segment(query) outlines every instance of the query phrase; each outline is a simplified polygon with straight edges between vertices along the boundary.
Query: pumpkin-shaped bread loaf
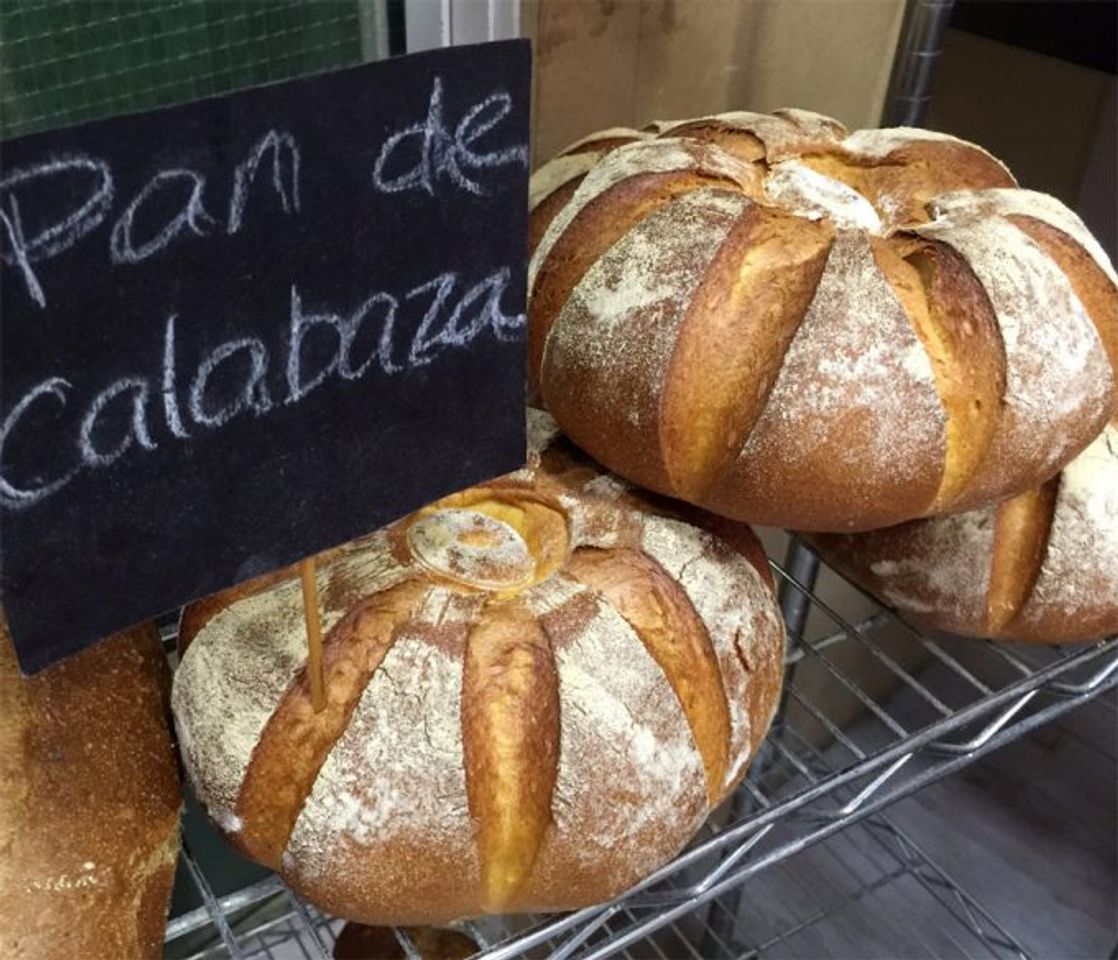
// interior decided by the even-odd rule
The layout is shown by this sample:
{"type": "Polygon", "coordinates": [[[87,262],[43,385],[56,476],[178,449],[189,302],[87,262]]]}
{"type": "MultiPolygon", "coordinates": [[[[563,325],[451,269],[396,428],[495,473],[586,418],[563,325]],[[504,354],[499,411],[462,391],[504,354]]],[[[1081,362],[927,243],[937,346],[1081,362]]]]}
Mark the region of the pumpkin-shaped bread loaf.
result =
{"type": "Polygon", "coordinates": [[[556,435],[549,417],[530,416],[528,465],[515,473],[452,495],[334,553],[317,567],[324,633],[325,709],[315,714],[309,696],[300,583],[292,573],[229,591],[186,613],[173,704],[183,755],[198,796],[227,836],[247,855],[279,871],[292,887],[333,914],[368,923],[441,923],[482,913],[572,909],[613,897],[674,855],[740,780],[774,713],[782,676],[783,632],[764,555],[753,533],[742,525],[652,502],[602,472],[556,435]]]}
{"type": "Polygon", "coordinates": [[[1118,423],[1112,423],[1062,472],[1042,486],[1001,503],[965,513],[916,521],[883,530],[849,535],[818,534],[809,536],[815,547],[835,568],[915,621],[962,634],[1038,643],[1069,643],[1118,634],[1118,423]]]}
{"type": "Polygon", "coordinates": [[[537,171],[532,180],[529,346],[529,383],[569,437],[606,466],[639,484],[741,520],[808,530],[863,530],[980,506],[1042,484],[1084,448],[1118,408],[1118,281],[1106,254],[1075,214],[1054,198],[1018,188],[1008,169],[981,148],[946,135],[913,129],[846,131],[833,119],[791,109],[775,115],[732,113],[641,130],[609,130],[579,142],[537,171]]]}

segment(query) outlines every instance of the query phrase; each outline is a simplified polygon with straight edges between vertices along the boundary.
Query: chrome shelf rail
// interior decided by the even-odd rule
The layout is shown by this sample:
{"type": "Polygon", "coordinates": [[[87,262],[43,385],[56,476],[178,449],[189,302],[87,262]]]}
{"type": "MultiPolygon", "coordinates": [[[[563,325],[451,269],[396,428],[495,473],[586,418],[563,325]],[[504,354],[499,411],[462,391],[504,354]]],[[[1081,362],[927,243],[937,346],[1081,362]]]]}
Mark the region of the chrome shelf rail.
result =
{"type": "MultiPolygon", "coordinates": [[[[1025,954],[1006,931],[881,814],[886,807],[1118,685],[1118,639],[1064,647],[1027,646],[961,639],[922,632],[862,594],[859,614],[847,616],[783,565],[771,561],[791,621],[782,710],[743,784],[683,853],[613,902],[562,915],[488,918],[466,925],[488,960],[546,956],[556,960],[600,960],[605,957],[694,958],[758,956],[842,906],[825,903],[787,929],[754,943],[738,934],[740,888],[811,845],[834,843],[850,827],[891,845],[898,858],[889,869],[857,886],[843,903],[900,881],[915,883],[954,919],[979,956],[1019,957],[1025,954]]],[[[188,875],[198,887],[204,906],[172,921],[168,928],[169,957],[326,960],[340,924],[299,900],[275,876],[225,897],[217,897],[189,852],[192,840],[186,836],[188,875]],[[206,945],[190,955],[174,948],[176,942],[207,935],[206,945]]],[[[797,572],[813,582],[816,565],[799,561],[797,572]]],[[[418,958],[407,936],[399,937],[408,958],[418,958]]]]}

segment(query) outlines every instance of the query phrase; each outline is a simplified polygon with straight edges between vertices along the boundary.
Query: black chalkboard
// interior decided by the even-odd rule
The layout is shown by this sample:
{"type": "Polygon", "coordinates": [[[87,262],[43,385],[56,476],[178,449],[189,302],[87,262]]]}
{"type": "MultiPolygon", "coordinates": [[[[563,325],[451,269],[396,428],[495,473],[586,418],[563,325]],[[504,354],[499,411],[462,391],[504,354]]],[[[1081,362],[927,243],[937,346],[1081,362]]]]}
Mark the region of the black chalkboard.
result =
{"type": "Polygon", "coordinates": [[[0,580],[4,606],[22,666],[31,673],[121,627],[370,531],[432,499],[519,466],[524,457],[523,393],[529,49],[523,40],[428,52],[144,114],[74,127],[5,142],[0,171],[0,580]]]}

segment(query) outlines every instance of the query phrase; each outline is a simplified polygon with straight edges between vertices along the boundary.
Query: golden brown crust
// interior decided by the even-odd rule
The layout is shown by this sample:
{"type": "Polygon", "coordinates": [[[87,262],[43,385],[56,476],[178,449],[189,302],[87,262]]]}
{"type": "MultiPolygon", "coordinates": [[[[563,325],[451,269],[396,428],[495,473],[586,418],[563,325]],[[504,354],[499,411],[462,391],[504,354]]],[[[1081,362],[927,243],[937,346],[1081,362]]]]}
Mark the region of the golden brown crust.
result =
{"type": "Polygon", "coordinates": [[[803,162],[813,169],[854,186],[859,192],[868,197],[877,209],[887,212],[889,226],[901,226],[925,222],[928,218],[927,203],[942,193],[954,190],[1016,187],[1016,181],[1004,166],[985,152],[966,142],[946,140],[915,140],[873,159],[846,151],[806,157],[803,162]]]}
{"type": "MultiPolygon", "coordinates": [[[[549,271],[538,280],[532,291],[534,316],[528,337],[528,382],[530,390],[539,390],[544,347],[550,330],[570,291],[577,285],[591,264],[636,223],[646,218],[676,197],[719,181],[701,174],[672,172],[631,177],[602,194],[582,209],[573,222],[578,226],[565,232],[548,254],[549,271]]],[[[535,219],[543,222],[545,211],[535,219]]]]}
{"type": "Polygon", "coordinates": [[[834,235],[828,225],[799,219],[753,204],[735,224],[708,268],[682,323],[665,381],[661,412],[664,455],[670,490],[686,500],[698,500],[729,466],[751,432],[770,395],[786,351],[816,291],[834,235]]]}
{"type": "Polygon", "coordinates": [[[572,156],[589,153],[600,155],[619,146],[643,139],[643,135],[639,131],[616,128],[613,130],[605,131],[582,138],[560,151],[556,156],[572,156]]]}
{"type": "Polygon", "coordinates": [[[1005,389],[1005,351],[995,314],[979,282],[959,255],[945,245],[907,235],[896,235],[888,240],[874,241],[874,255],[883,273],[905,307],[927,353],[947,418],[945,464],[932,509],[937,511],[955,506],[968,491],[968,484],[981,467],[1000,421],[1001,402],[1005,389]]]}
{"type": "Polygon", "coordinates": [[[450,717],[460,726],[460,697],[448,697],[429,672],[434,659],[459,655],[468,638],[469,623],[424,624],[413,621],[400,635],[361,698],[370,711],[355,710],[349,728],[336,743],[316,783],[316,790],[341,767],[348,774],[345,805],[332,807],[338,793],[330,790],[330,822],[317,824],[330,838],[328,847],[307,836],[307,813],[315,804],[314,794],[303,808],[282,862],[281,874],[287,884],[328,913],[370,924],[445,923],[480,912],[481,869],[477,840],[468,813],[459,736],[450,735],[450,717]],[[417,809],[446,806],[460,829],[452,833],[436,831],[416,813],[417,809]],[[405,754],[396,758],[388,748],[379,752],[380,764],[357,765],[377,740],[405,754]],[[372,826],[374,835],[370,842],[359,822],[364,811],[384,810],[372,826]],[[457,765],[449,777],[443,752],[454,743],[457,765]],[[385,773],[387,768],[414,772],[415,778],[392,778],[385,773]],[[398,745],[393,726],[408,726],[406,738],[398,745]],[[386,694],[371,702],[370,692],[386,694]],[[354,824],[352,829],[340,829],[342,823],[354,824]]]}
{"type": "Polygon", "coordinates": [[[277,871],[297,816],[332,745],[346,727],[362,691],[388,651],[400,626],[413,614],[424,592],[424,584],[408,580],[359,605],[323,639],[323,681],[326,701],[322,711],[314,712],[308,678],[304,669],[287,692],[257,744],[235,809],[243,828],[230,838],[242,852],[277,871]]]}
{"type": "Polygon", "coordinates": [[[740,160],[751,163],[764,159],[766,155],[765,145],[753,134],[733,127],[727,124],[709,120],[700,120],[673,125],[665,135],[683,138],[692,138],[717,145],[740,160]]]}
{"type": "Polygon", "coordinates": [[[523,606],[515,602],[492,608],[470,633],[465,656],[462,701],[462,734],[470,812],[479,825],[478,842],[482,874],[482,903],[486,912],[500,913],[513,899],[530,875],[551,818],[550,806],[559,760],[558,713],[558,678],[548,642],[536,618],[523,606]]]}
{"type": "Polygon", "coordinates": [[[997,506],[987,602],[987,616],[983,631],[999,636],[1019,612],[1032,592],[1041,569],[1055,510],[1058,478],[1053,478],[1048,483],[1003,502],[997,506]]]}
{"type": "MultiPolygon", "coordinates": [[[[616,896],[669,857],[692,835],[707,814],[707,791],[700,760],[679,772],[683,784],[660,782],[665,791],[674,789],[674,796],[651,795],[639,782],[640,772],[634,769],[628,782],[618,782],[618,775],[631,767],[633,744],[617,736],[624,731],[606,727],[596,730],[590,725],[615,709],[627,709],[638,715],[645,739],[650,731],[659,749],[644,759],[649,766],[673,769],[674,765],[664,754],[664,745],[677,739],[682,716],[656,712],[644,698],[614,706],[618,687],[608,677],[600,677],[586,694],[560,711],[561,735],[569,749],[576,746],[594,751],[588,770],[565,783],[560,775],[552,801],[555,823],[545,836],[532,874],[510,906],[515,912],[567,909],[572,905],[600,903],[616,896]],[[593,870],[583,866],[592,857],[593,870]],[[594,802],[587,802],[586,796],[597,794],[594,802]]],[[[605,638],[583,639],[587,626],[602,616],[602,603],[586,591],[540,619],[560,665],[566,657],[581,662],[598,659],[600,653],[582,649],[605,638]]],[[[617,653],[637,655],[640,643],[634,635],[617,653]]],[[[624,675],[626,665],[619,661],[615,669],[624,675]]]]}
{"type": "Polygon", "coordinates": [[[1025,216],[1009,216],[1009,220],[1027,235],[1053,259],[1063,272],[1094,323],[1115,375],[1118,379],[1118,299],[1113,294],[1113,285],[1093,258],[1066,233],[1038,219],[1025,216]]]}
{"type": "Polygon", "coordinates": [[[529,224],[528,249],[529,257],[536,250],[544,234],[554,218],[570,199],[584,178],[584,174],[572,178],[550,193],[533,209],[529,224]]]}
{"type": "Polygon", "coordinates": [[[708,531],[713,536],[748,561],[772,593],[777,593],[777,583],[767,556],[762,545],[750,527],[721,516],[703,511],[690,505],[676,501],[671,501],[677,514],[685,521],[708,531]]]}
{"type": "Polygon", "coordinates": [[[566,423],[565,432],[583,449],[600,460],[613,455],[627,462],[627,477],[649,489],[669,494],[673,491],[662,442],[648,442],[661,437],[664,411],[662,387],[674,348],[672,332],[686,321],[685,301],[672,297],[673,287],[663,285],[663,275],[687,275],[697,288],[709,263],[716,258],[738,214],[750,201],[720,188],[689,190],[672,202],[663,203],[637,221],[620,242],[610,247],[562,309],[540,361],[544,400],[551,412],[566,423]],[[643,275],[631,309],[609,331],[610,341],[595,337],[604,310],[626,293],[622,280],[630,266],[643,275]],[[582,402],[587,395],[616,401],[598,407],[582,402]]]}
{"type": "Polygon", "coordinates": [[[907,522],[879,530],[850,534],[807,532],[801,534],[828,564],[853,583],[909,617],[931,627],[963,634],[984,635],[990,567],[989,553],[993,540],[995,509],[990,507],[968,513],[907,522]]]}
{"type": "Polygon", "coordinates": [[[1002,638],[1016,642],[1046,645],[1080,643],[1118,636],[1118,608],[1113,599],[1113,578],[1098,576],[1097,580],[1101,590],[1092,593],[1073,609],[1057,604],[1037,602],[1032,596],[1027,600],[1018,615],[1004,629],[1002,638]]]}
{"type": "Polygon", "coordinates": [[[916,621],[961,634],[1035,643],[1073,643],[1118,633],[1118,425],[1111,425],[1056,477],[1037,488],[995,506],[903,524],[883,530],[847,536],[813,534],[808,537],[825,559],[856,583],[916,621]]]}
{"type": "Polygon", "coordinates": [[[708,794],[712,808],[723,800],[723,785],[729,760],[730,736],[729,710],[718,663],[707,631],[680,585],[647,555],[631,550],[606,551],[583,548],[572,555],[566,570],[571,577],[607,599],[633,629],[670,682],[683,709],[704,764],[708,794]]]}
{"type": "Polygon", "coordinates": [[[769,401],[737,457],[701,499],[701,505],[727,516],[773,526],[787,525],[792,516],[803,529],[856,529],[885,526],[897,517],[920,515],[933,500],[941,479],[946,438],[946,418],[923,349],[902,306],[879,271],[868,238],[854,231],[839,231],[810,307],[786,354],[769,401]]]}
{"type": "Polygon", "coordinates": [[[287,583],[223,606],[191,643],[176,678],[175,713],[197,794],[224,831],[250,856],[277,867],[292,887],[332,913],[370,923],[444,922],[478,913],[570,909],[614,896],[678,851],[743,773],[767,728],[778,697],[782,634],[766,563],[751,530],[677,505],[651,501],[598,469],[539,419],[527,468],[430,505],[322,564],[327,708],[315,715],[309,703],[297,585],[287,583]],[[275,635],[271,666],[262,630],[275,635]]]}
{"type": "MultiPolygon", "coordinates": [[[[272,587],[299,578],[299,565],[289,565],[269,572],[218,592],[195,600],[184,607],[180,614],[177,636],[177,649],[180,656],[184,654],[192,641],[212,618],[239,600],[264,592],[272,587]]],[[[334,553],[328,550],[318,558],[319,562],[327,562],[334,553]]]]}
{"type": "Polygon", "coordinates": [[[75,957],[159,958],[162,952],[163,935],[179,842],[180,793],[177,768],[167,725],[169,673],[157,632],[149,625],[123,631],[27,679],[20,675],[4,618],[0,612],[0,951],[9,960],[52,960],[75,957]]]}
{"type": "MultiPolygon", "coordinates": [[[[943,134],[913,129],[846,131],[834,121],[798,110],[770,115],[739,112],[652,127],[655,136],[599,156],[564,205],[550,205],[530,267],[529,388],[582,448],[635,483],[743,521],[823,531],[867,530],[1004,499],[1048,478],[1085,446],[1118,405],[1118,287],[1105,255],[1075,216],[1055,200],[1019,190],[1009,170],[980,147],[943,134]],[[706,248],[721,229],[725,233],[716,256],[706,248]]],[[[540,167],[541,184],[562,179],[572,158],[560,157],[555,168],[540,167]]]]}
{"type": "Polygon", "coordinates": [[[224,590],[198,599],[184,607],[180,615],[177,637],[177,648],[180,655],[184,654],[196,635],[213,617],[238,600],[258,593],[284,581],[297,578],[299,574],[296,565],[275,570],[224,590]]]}

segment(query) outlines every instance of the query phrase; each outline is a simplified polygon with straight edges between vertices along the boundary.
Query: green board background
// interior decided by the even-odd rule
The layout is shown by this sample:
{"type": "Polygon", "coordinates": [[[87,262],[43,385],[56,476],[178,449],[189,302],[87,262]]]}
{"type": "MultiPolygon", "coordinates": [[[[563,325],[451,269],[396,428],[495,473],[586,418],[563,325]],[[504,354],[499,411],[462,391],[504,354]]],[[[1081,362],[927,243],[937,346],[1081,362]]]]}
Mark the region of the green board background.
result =
{"type": "Polygon", "coordinates": [[[0,139],[117,114],[145,110],[360,62],[363,58],[362,17],[358,0],[0,0],[0,139]]]}

